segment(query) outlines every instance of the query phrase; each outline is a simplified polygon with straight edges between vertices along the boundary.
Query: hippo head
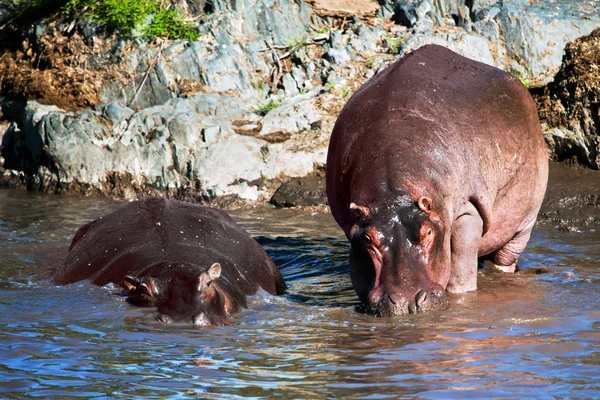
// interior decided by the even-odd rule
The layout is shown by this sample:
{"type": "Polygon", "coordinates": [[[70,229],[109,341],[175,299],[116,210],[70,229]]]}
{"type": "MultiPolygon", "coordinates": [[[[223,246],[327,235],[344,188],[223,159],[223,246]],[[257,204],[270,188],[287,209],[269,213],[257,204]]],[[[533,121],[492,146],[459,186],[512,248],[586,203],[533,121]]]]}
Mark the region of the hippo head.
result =
{"type": "Polygon", "coordinates": [[[221,274],[221,265],[217,263],[212,264],[209,268],[201,272],[194,265],[183,263],[162,263],[157,267],[150,268],[149,274],[140,277],[126,276],[121,285],[124,289],[123,293],[129,303],[139,306],[157,307],[159,312],[158,320],[164,323],[175,321],[186,322],[191,322],[197,325],[223,325],[234,307],[232,298],[222,289],[217,280],[221,274]]]}
{"type": "Polygon", "coordinates": [[[350,230],[349,238],[351,242],[350,273],[352,284],[367,312],[381,316],[415,313],[442,308],[447,304],[445,290],[449,277],[449,261],[445,255],[449,253],[450,242],[441,219],[434,210],[433,201],[427,197],[422,197],[415,201],[408,196],[401,196],[390,203],[372,204],[368,207],[352,203],[349,207],[357,213],[357,221],[350,230]]]}

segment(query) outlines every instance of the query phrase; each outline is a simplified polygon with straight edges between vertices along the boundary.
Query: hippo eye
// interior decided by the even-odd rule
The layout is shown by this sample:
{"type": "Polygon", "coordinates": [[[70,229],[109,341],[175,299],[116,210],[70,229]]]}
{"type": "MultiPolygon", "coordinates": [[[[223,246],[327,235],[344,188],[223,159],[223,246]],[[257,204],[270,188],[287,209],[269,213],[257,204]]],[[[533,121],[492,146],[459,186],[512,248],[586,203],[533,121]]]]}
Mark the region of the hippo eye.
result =
{"type": "Polygon", "coordinates": [[[428,223],[423,223],[419,231],[419,235],[418,237],[419,241],[421,244],[425,244],[429,241],[433,234],[433,230],[432,226],[428,223]]]}

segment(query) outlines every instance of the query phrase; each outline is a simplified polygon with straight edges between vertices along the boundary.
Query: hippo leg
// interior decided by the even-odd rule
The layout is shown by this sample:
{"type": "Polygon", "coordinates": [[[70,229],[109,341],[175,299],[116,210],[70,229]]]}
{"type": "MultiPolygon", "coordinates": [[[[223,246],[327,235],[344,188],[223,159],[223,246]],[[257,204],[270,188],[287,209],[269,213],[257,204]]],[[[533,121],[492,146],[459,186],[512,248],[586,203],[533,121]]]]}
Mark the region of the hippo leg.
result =
{"type": "Polygon", "coordinates": [[[517,233],[511,240],[502,247],[491,254],[491,261],[494,267],[506,273],[514,273],[517,267],[517,261],[528,242],[535,222],[535,220],[530,223],[522,230],[517,233]]]}
{"type": "Polygon", "coordinates": [[[476,214],[472,215],[466,214],[458,218],[452,225],[451,242],[451,271],[447,291],[451,293],[462,293],[478,289],[477,288],[478,252],[483,230],[483,222],[480,216],[476,214]]]}

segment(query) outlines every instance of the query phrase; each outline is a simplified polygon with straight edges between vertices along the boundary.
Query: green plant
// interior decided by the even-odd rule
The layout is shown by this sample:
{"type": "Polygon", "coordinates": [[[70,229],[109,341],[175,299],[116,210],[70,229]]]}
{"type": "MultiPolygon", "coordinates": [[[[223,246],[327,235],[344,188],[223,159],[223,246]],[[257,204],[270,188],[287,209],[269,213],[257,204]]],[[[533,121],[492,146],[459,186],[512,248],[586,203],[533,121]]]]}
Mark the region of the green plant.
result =
{"type": "Polygon", "coordinates": [[[327,33],[331,31],[330,27],[329,27],[325,25],[323,26],[322,26],[316,30],[316,34],[323,34],[327,33]]]}
{"type": "Polygon", "coordinates": [[[259,103],[257,111],[258,114],[262,116],[266,115],[267,113],[276,108],[282,103],[279,99],[272,99],[272,98],[263,101],[259,103]]]}
{"type": "Polygon", "coordinates": [[[401,45],[404,41],[404,38],[392,37],[387,37],[386,40],[388,44],[390,52],[390,53],[395,54],[393,55],[398,54],[401,45]]]}
{"type": "Polygon", "coordinates": [[[336,85],[335,83],[331,83],[327,82],[323,88],[329,92],[331,92],[335,91],[335,87],[336,85]]]}
{"type": "MultiPolygon", "coordinates": [[[[192,24],[186,23],[183,16],[173,9],[162,7],[157,0],[67,0],[61,9],[65,14],[73,16],[79,13],[105,27],[116,30],[125,35],[131,35],[135,29],[141,32],[143,38],[150,39],[156,37],[165,37],[173,39],[187,39],[193,42],[200,36],[192,24]]],[[[34,0],[38,1],[51,1],[49,0],[34,0]]]]}
{"type": "Polygon", "coordinates": [[[150,38],[159,37],[167,37],[173,39],[186,39],[192,41],[197,40],[200,35],[193,25],[185,22],[182,15],[180,15],[176,10],[165,8],[158,11],[154,16],[153,21],[144,29],[144,37],[150,38]]]}
{"type": "Polygon", "coordinates": [[[350,90],[347,86],[342,89],[342,93],[341,93],[343,98],[345,98],[350,94],[350,90]]]}
{"type": "Polygon", "coordinates": [[[288,41],[289,52],[293,55],[295,55],[298,50],[309,45],[308,38],[306,34],[299,35],[301,36],[290,38],[288,41]]]}
{"type": "Polygon", "coordinates": [[[375,66],[375,62],[376,64],[375,58],[372,56],[371,55],[368,59],[368,65],[369,69],[373,69],[375,66]]]}
{"type": "Polygon", "coordinates": [[[142,25],[146,20],[150,14],[156,11],[158,7],[155,0],[102,0],[91,4],[91,12],[92,18],[101,24],[121,31],[126,33],[130,33],[136,28],[142,25]]]}
{"type": "Polygon", "coordinates": [[[517,70],[513,70],[513,76],[521,81],[523,85],[527,88],[529,88],[530,83],[529,78],[531,76],[531,72],[530,68],[527,68],[527,73],[523,73],[517,70]]]}

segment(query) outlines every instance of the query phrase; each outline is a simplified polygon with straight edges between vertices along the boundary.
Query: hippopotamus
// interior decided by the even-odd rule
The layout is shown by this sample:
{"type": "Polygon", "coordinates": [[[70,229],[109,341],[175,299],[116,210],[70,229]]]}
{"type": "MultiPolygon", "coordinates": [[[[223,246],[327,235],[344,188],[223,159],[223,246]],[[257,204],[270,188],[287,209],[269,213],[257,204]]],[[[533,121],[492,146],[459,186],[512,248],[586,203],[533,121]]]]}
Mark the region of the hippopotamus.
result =
{"type": "Polygon", "coordinates": [[[328,150],[326,176],[327,195],[332,214],[350,242],[349,270],[352,284],[365,310],[376,315],[399,315],[443,308],[448,302],[448,293],[460,293],[476,290],[478,265],[486,259],[504,272],[514,272],[517,260],[527,244],[546,190],[548,171],[548,157],[534,102],[520,80],[501,70],[469,59],[441,46],[428,44],[402,57],[362,85],[343,107],[333,129],[328,150]]]}
{"type": "Polygon", "coordinates": [[[87,279],[99,286],[111,283],[121,286],[128,302],[138,306],[158,307],[158,321],[166,323],[174,321],[192,322],[197,325],[222,325],[228,322],[228,317],[246,305],[246,296],[255,294],[260,287],[270,294],[283,294],[286,288],[282,275],[263,248],[226,213],[212,208],[161,197],[152,197],[130,203],[120,209],[86,224],[78,230],[73,239],[64,263],[54,276],[55,282],[61,286],[87,279]]]}

